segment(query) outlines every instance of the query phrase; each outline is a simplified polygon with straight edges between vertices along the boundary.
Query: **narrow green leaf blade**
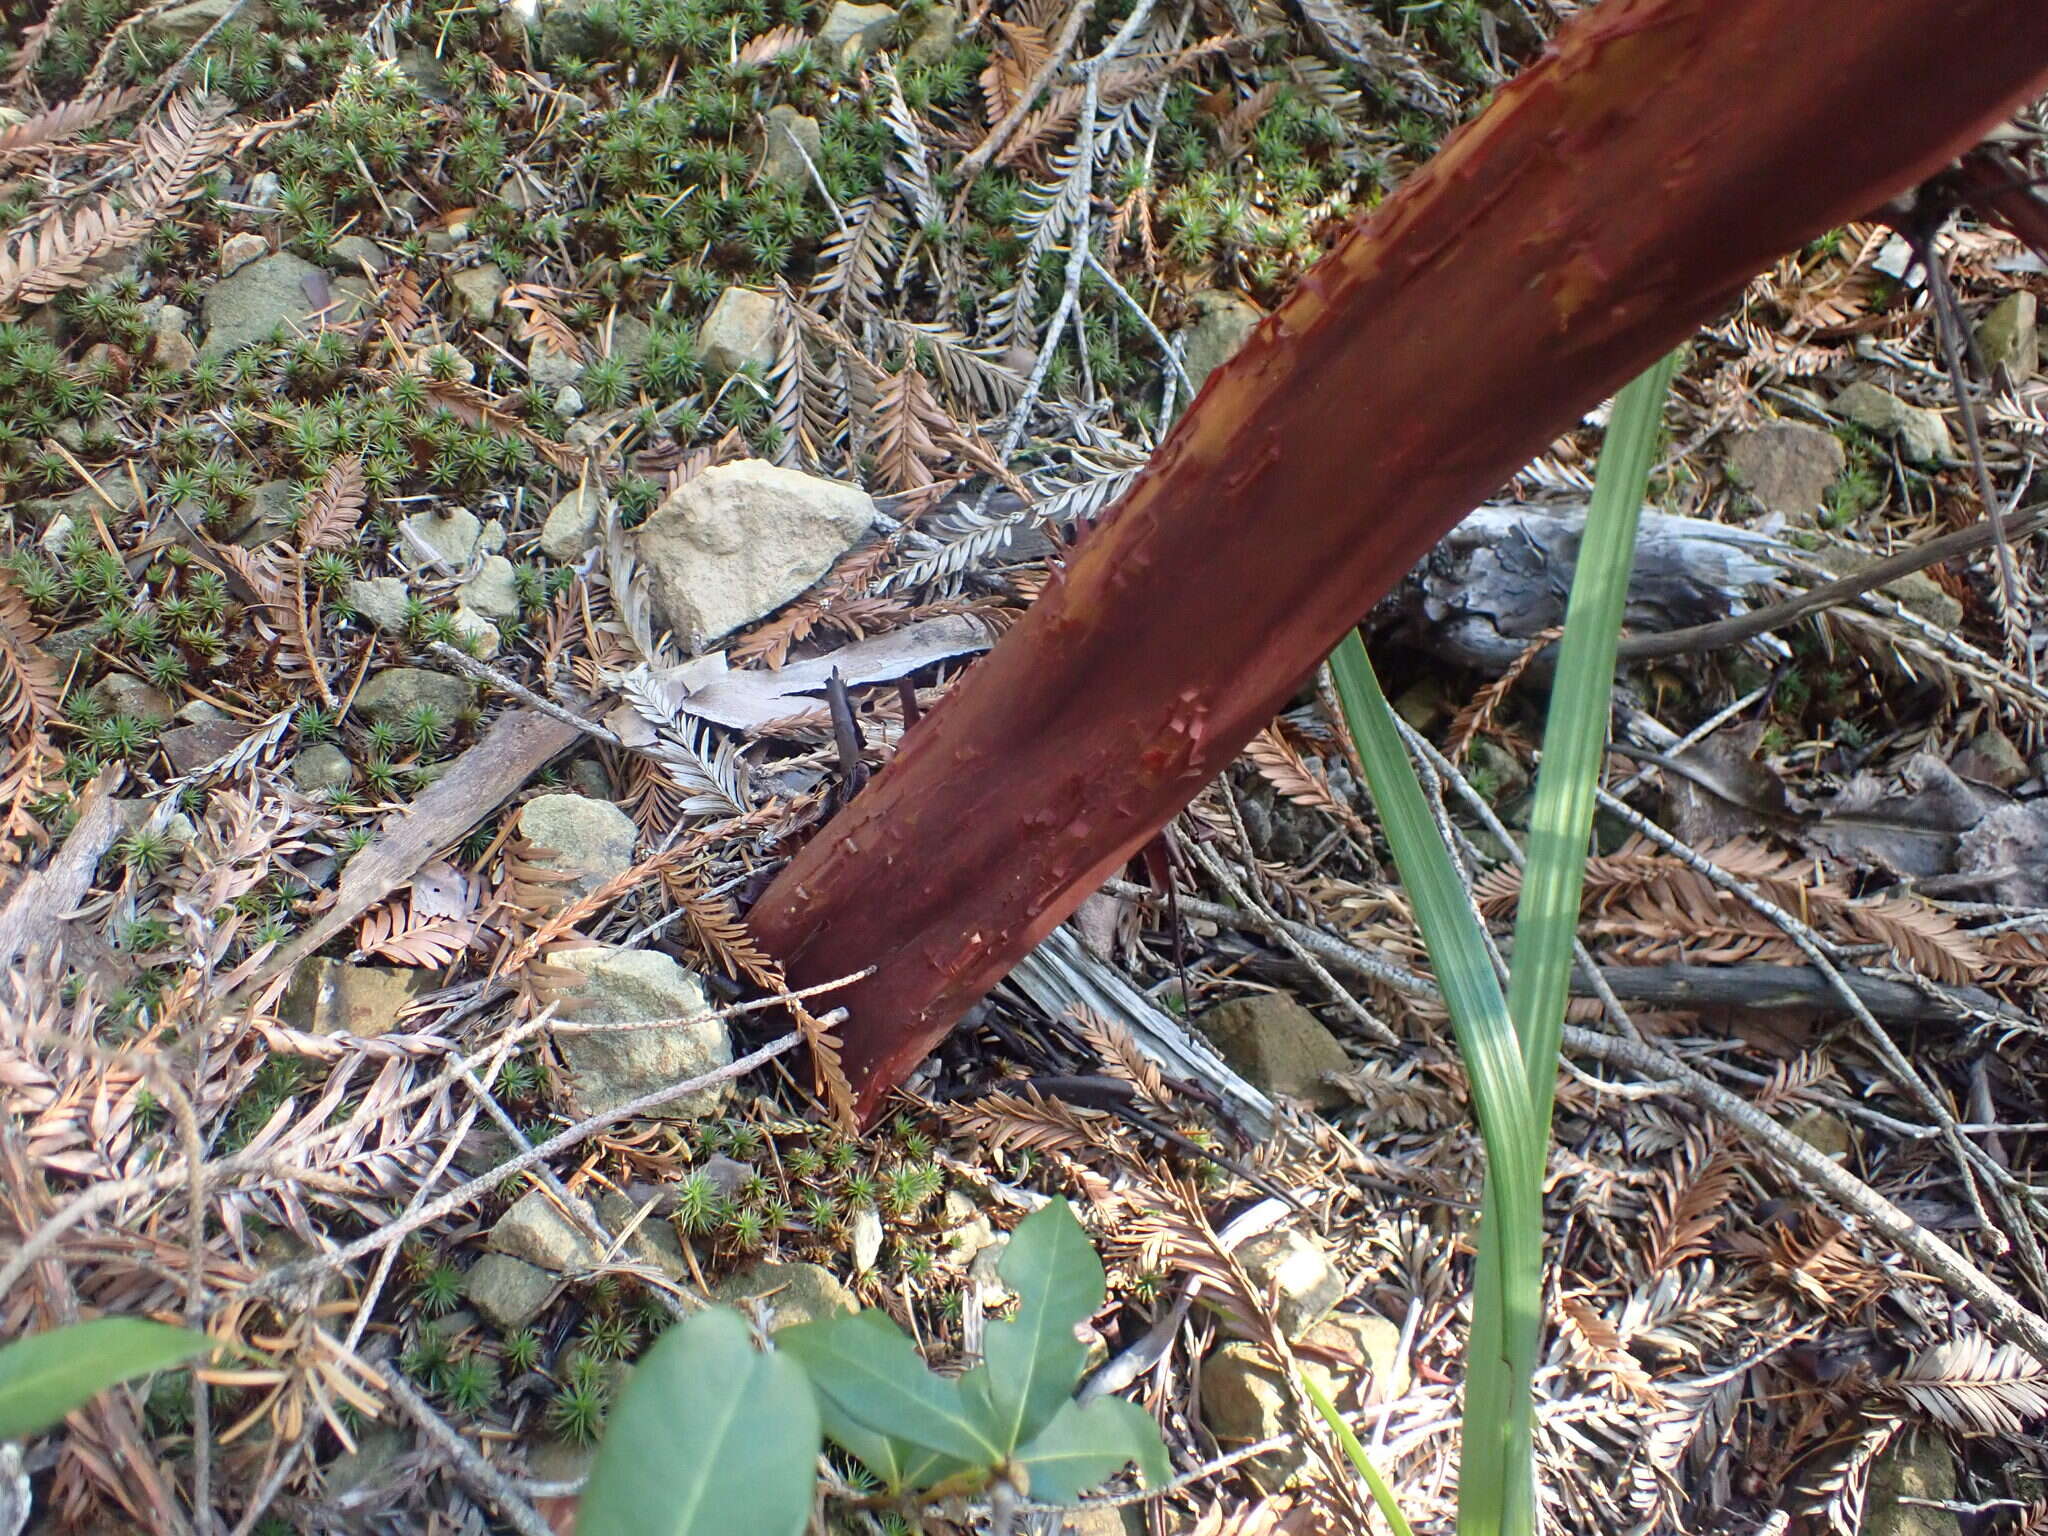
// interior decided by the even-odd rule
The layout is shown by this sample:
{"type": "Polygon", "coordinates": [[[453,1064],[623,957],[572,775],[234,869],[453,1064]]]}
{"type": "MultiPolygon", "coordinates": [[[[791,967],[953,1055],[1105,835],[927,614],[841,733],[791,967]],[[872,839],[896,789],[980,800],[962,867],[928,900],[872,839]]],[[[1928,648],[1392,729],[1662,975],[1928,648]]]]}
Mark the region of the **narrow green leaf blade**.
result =
{"type": "Polygon", "coordinates": [[[745,1323],[729,1309],[708,1309],[669,1330],[642,1359],[622,1395],[583,1494],[577,1518],[578,1536],[801,1536],[811,1512],[821,1438],[819,1412],[803,1370],[792,1359],[755,1350],[745,1323]]]}
{"type": "Polygon", "coordinates": [[[1296,1380],[1338,1439],[1347,1456],[1366,1483],[1375,1503],[1388,1522],[1394,1536],[1413,1536],[1413,1531],[1392,1490],[1371,1460],[1364,1448],[1329,1398],[1306,1372],[1298,1372],[1296,1380]]]}
{"type": "Polygon", "coordinates": [[[46,1429],[101,1391],[138,1376],[174,1366],[214,1347],[216,1342],[202,1334],[137,1318],[113,1317],[75,1324],[17,1339],[0,1349],[0,1440],[16,1439],[46,1429]]]}
{"type": "MultiPolygon", "coordinates": [[[[1037,1435],[1068,1402],[1087,1358],[1075,1328],[1101,1308],[1105,1293],[1105,1269],[1065,1200],[1055,1200],[1016,1227],[998,1266],[1001,1278],[1020,1297],[1015,1317],[986,1327],[983,1354],[987,1376],[981,1379],[989,1435],[1003,1457],[1037,1435]]],[[[971,1403],[982,1394],[967,1394],[971,1403]]]]}
{"type": "Polygon", "coordinates": [[[1143,1484],[1154,1488],[1170,1480],[1171,1471],[1156,1423],[1143,1409],[1126,1400],[1105,1395],[1084,1405],[1069,1401],[1031,1442],[1017,1451],[1012,1463],[1027,1474],[1029,1497],[1044,1502],[1071,1503],[1129,1463],[1136,1462],[1143,1484]]]}
{"type": "Polygon", "coordinates": [[[884,1315],[871,1310],[794,1326],[777,1334],[777,1346],[803,1365],[819,1395],[859,1425],[975,1466],[993,1466],[1002,1456],[968,1409],[956,1384],[930,1372],[907,1335],[884,1315]]]}

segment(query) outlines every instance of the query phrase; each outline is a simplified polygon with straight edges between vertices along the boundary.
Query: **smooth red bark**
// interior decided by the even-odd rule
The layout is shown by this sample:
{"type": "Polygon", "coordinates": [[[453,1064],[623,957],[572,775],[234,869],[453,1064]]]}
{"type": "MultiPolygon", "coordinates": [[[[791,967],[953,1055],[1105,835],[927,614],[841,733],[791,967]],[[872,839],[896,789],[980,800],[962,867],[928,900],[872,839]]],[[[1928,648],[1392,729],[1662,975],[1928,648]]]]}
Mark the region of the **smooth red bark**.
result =
{"type": "Polygon", "coordinates": [[[1568,26],[1548,53],[1320,263],[1203,392],[1147,470],[1022,621],[908,737],[891,764],[789,864],[752,911],[753,929],[799,985],[878,967],[846,993],[845,1066],[867,1115],[970,1005],[1229,763],[1339,638],[1447,529],[1601,399],[1711,318],[1782,251],[1874,208],[1956,157],[2048,78],[2048,4],[2038,0],[1606,0],[1568,26]]]}

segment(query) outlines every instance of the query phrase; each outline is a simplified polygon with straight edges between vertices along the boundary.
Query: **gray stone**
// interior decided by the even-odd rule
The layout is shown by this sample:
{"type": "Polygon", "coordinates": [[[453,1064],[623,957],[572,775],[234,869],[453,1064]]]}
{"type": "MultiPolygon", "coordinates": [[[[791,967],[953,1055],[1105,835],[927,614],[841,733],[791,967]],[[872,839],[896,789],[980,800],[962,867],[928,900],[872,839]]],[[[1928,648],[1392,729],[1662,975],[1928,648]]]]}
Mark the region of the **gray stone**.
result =
{"type": "Polygon", "coordinates": [[[2003,366],[2015,383],[2030,379],[2039,368],[2038,306],[2036,296],[2029,291],[2021,290],[2010,294],[1993,307],[1976,329],[1976,342],[1985,365],[1991,368],[2003,366]]]}
{"type": "Polygon", "coordinates": [[[604,500],[601,490],[593,485],[583,485],[560,499],[548,513],[538,540],[539,550],[549,558],[566,563],[578,558],[597,544],[604,500]]]}
{"type": "Polygon", "coordinates": [[[558,391],[571,385],[582,376],[586,365],[579,359],[547,347],[537,340],[529,346],[526,365],[529,378],[534,385],[545,390],[558,391]]]}
{"type": "Polygon", "coordinates": [[[1996,727],[1990,727],[1978,734],[1957,758],[1953,766],[1958,773],[2001,789],[2011,789],[2029,777],[2032,772],[2025,757],[2007,735],[1996,727]]]}
{"type": "Polygon", "coordinates": [[[98,684],[96,691],[111,713],[126,716],[147,725],[161,725],[171,720],[176,713],[177,703],[166,695],[142,680],[126,673],[116,672],[110,674],[98,684]]]}
{"type": "Polygon", "coordinates": [[[463,606],[482,617],[493,620],[516,619],[522,610],[512,561],[501,555],[487,556],[476,574],[458,587],[458,599],[463,606]]]}
{"type": "Polygon", "coordinates": [[[183,4],[177,5],[148,19],[140,25],[143,30],[192,43],[233,12],[238,19],[260,29],[270,18],[269,6],[262,0],[252,0],[248,5],[236,6],[233,0],[189,0],[183,4]]]}
{"type": "Polygon", "coordinates": [[[572,384],[563,387],[556,394],[554,405],[556,413],[565,420],[571,420],[582,415],[586,409],[586,403],[581,391],[572,384]]]}
{"type": "Polygon", "coordinates": [[[98,623],[87,623],[47,635],[42,641],[41,647],[58,665],[60,673],[66,672],[76,663],[91,653],[94,646],[102,636],[98,623]]]}
{"type": "Polygon", "coordinates": [[[570,57],[596,61],[610,56],[622,41],[615,22],[616,8],[602,0],[563,0],[550,4],[543,0],[536,50],[536,57],[544,63],[570,57]]]}
{"type": "Polygon", "coordinates": [[[177,711],[175,718],[187,724],[232,723],[234,718],[204,699],[187,700],[177,711]]]}
{"type": "Polygon", "coordinates": [[[320,318],[329,326],[351,326],[359,323],[370,315],[375,307],[375,290],[370,280],[358,274],[342,274],[330,280],[330,302],[320,318]]]}
{"type": "Polygon", "coordinates": [[[384,1487],[398,1457],[410,1447],[408,1437],[394,1426],[370,1422],[356,1432],[356,1449],[338,1456],[324,1468],[324,1495],[332,1501],[359,1490],[372,1491],[384,1487]]]}
{"type": "MultiPolygon", "coordinates": [[[[603,1252],[589,1234],[562,1209],[554,1193],[538,1186],[521,1197],[496,1221],[487,1240],[491,1250],[517,1258],[540,1269],[558,1273],[594,1267],[603,1261],[603,1252]]],[[[581,1214],[588,1218],[592,1213],[586,1208],[581,1214]]]]}
{"type": "Polygon", "coordinates": [[[875,505],[859,487],[808,475],[754,459],[707,469],[670,493],[635,536],[638,552],[647,565],[654,604],[681,641],[693,652],[800,595],[869,530],[875,505]]]}
{"type": "Polygon", "coordinates": [[[262,236],[247,231],[230,234],[221,243],[218,254],[218,271],[225,277],[269,253],[269,242],[262,236]]]}
{"type": "Polygon", "coordinates": [[[292,776],[298,788],[307,795],[338,794],[346,792],[354,784],[355,768],[345,752],[331,743],[314,743],[303,748],[293,759],[292,776]]]}
{"type": "Polygon", "coordinates": [[[37,538],[37,546],[47,556],[60,561],[65,558],[65,550],[76,524],[70,514],[60,512],[50,519],[37,538]]]}
{"type": "Polygon", "coordinates": [[[1264,316],[1259,307],[1241,294],[1227,290],[1204,290],[1193,295],[1190,301],[1196,316],[1183,330],[1182,366],[1198,392],[1210,374],[1235,354],[1264,316]]]}
{"type": "Polygon", "coordinates": [[[1343,1090],[1325,1080],[1325,1073],[1349,1071],[1353,1064],[1336,1037],[1296,1000],[1279,993],[1235,999],[1206,1010],[1193,1021],[1235,1071],[1266,1093],[1290,1096],[1317,1108],[1330,1109],[1351,1102],[1343,1090]]]}
{"type": "Polygon", "coordinates": [[[1839,1161],[1852,1154],[1856,1144],[1854,1133],[1845,1119],[1823,1108],[1813,1108],[1796,1117],[1785,1128],[1794,1136],[1831,1160],[1839,1161]]]}
{"type": "Polygon", "coordinates": [[[249,345],[267,342],[274,332],[297,333],[308,329],[313,307],[306,284],[310,278],[325,283],[325,275],[312,264],[287,251],[256,260],[215,284],[202,303],[206,331],[200,350],[205,357],[223,356],[249,345]]]}
{"type": "Polygon", "coordinates": [[[1241,1244],[1235,1253],[1259,1295],[1273,1298],[1274,1317],[1287,1338],[1296,1338],[1329,1315],[1344,1295],[1344,1282],[1322,1247],[1311,1237],[1294,1227],[1284,1227],[1262,1233],[1241,1244]]]}
{"type": "Polygon", "coordinates": [[[296,492],[292,481],[277,480],[259,484],[251,490],[247,503],[231,517],[224,530],[230,539],[246,548],[253,548],[285,535],[289,530],[296,492]]]}
{"type": "Polygon", "coordinates": [[[851,1314],[859,1310],[853,1294],[831,1272],[816,1264],[762,1262],[727,1278],[712,1290],[712,1299],[750,1311],[746,1303],[759,1300],[768,1315],[770,1332],[840,1314],[851,1314]]]}
{"type": "Polygon", "coordinates": [[[631,817],[614,804],[571,792],[536,796],[521,808],[518,826],[523,839],[546,852],[535,861],[553,871],[574,877],[560,889],[568,896],[584,895],[631,867],[639,830],[631,817]]]}
{"type": "Polygon", "coordinates": [[[262,171],[251,176],[244,190],[242,200],[254,208],[269,209],[276,206],[282,191],[282,180],[276,172],[262,171]]]}
{"type": "Polygon", "coordinates": [[[484,525],[472,512],[459,508],[417,513],[402,519],[400,526],[399,553],[415,569],[429,569],[437,563],[452,572],[460,572],[483,545],[484,525]]]}
{"type": "Polygon", "coordinates": [[[465,1275],[464,1293],[479,1314],[503,1331],[516,1331],[525,1327],[543,1312],[557,1285],[555,1277],[537,1267],[501,1253],[485,1253],[465,1275]]]}
{"type": "Polygon", "coordinates": [[[495,264],[487,263],[451,274],[447,279],[447,285],[454,299],[457,315],[475,325],[487,325],[496,315],[500,296],[506,285],[505,275],[495,264]]]}
{"type": "Polygon", "coordinates": [[[1795,519],[1810,519],[1820,506],[1830,485],[1846,466],[1846,451],[1833,433],[1804,423],[1774,422],[1738,434],[1728,448],[1726,464],[1730,476],[1743,487],[1764,511],[1795,519]]]}
{"type": "Polygon", "coordinates": [[[652,346],[653,334],[651,327],[644,321],[631,314],[618,314],[611,320],[605,349],[607,356],[621,359],[636,370],[644,366],[652,346]]]}
{"type": "Polygon", "coordinates": [[[403,634],[407,627],[406,613],[411,594],[405,581],[397,577],[379,577],[366,579],[350,579],[344,588],[347,601],[356,611],[382,631],[403,634]]]}
{"type": "Polygon", "coordinates": [[[727,374],[736,372],[749,363],[765,370],[773,365],[776,355],[777,306],[773,297],[757,290],[735,286],[725,289],[700,327],[697,346],[701,357],[713,370],[727,374]]]}
{"type": "MultiPolygon", "coordinates": [[[[578,1114],[597,1114],[731,1063],[731,1043],[723,1021],[703,1016],[708,1006],[700,980],[667,956],[654,951],[594,946],[561,953],[559,963],[584,973],[585,982],[564,996],[564,1018],[577,1024],[644,1024],[650,1021],[687,1021],[632,1029],[558,1033],[554,1040],[567,1071],[578,1114]]],[[[661,1106],[654,1114],[664,1118],[694,1118],[713,1113],[729,1093],[729,1084],[722,1082],[661,1106]]]]}
{"type": "Polygon", "coordinates": [[[564,770],[565,783],[576,792],[603,802],[609,802],[614,798],[615,790],[609,776],[601,763],[586,757],[571,761],[564,770]]]}
{"type": "Polygon", "coordinates": [[[477,659],[487,661],[497,656],[502,648],[502,637],[495,622],[459,603],[451,615],[456,644],[477,659]]]}
{"type": "Polygon", "coordinates": [[[250,734],[250,726],[230,719],[179,725],[162,733],[159,741],[175,774],[188,774],[223,757],[250,734]]]}
{"type": "Polygon", "coordinates": [[[383,248],[367,238],[356,235],[349,235],[336,239],[328,249],[327,255],[339,270],[351,274],[360,273],[366,266],[372,273],[382,273],[391,266],[391,258],[383,248]]]}
{"type": "Polygon", "coordinates": [[[198,350],[183,329],[157,329],[151,342],[149,352],[150,360],[155,366],[177,373],[189,371],[198,360],[198,350]]]}
{"type": "Polygon", "coordinates": [[[897,10],[885,4],[854,4],[847,0],[838,0],[827,14],[818,34],[818,42],[828,54],[843,61],[850,61],[885,43],[897,19],[897,10]]]}
{"type": "Polygon", "coordinates": [[[1957,1499],[1954,1458],[1940,1435],[1931,1432],[1896,1440],[1873,1462],[1866,1500],[1862,1536],[1961,1536],[1963,1528],[1957,1512],[1930,1505],[1957,1499]]]}
{"type": "Polygon", "coordinates": [[[673,1280],[690,1279],[689,1267],[673,1225],[653,1211],[643,1220],[638,1220],[642,1201],[637,1201],[615,1191],[608,1191],[599,1197],[597,1208],[599,1220],[613,1236],[623,1232],[637,1220],[620,1251],[630,1260],[656,1269],[673,1280]]]}
{"type": "Polygon", "coordinates": [[[397,667],[384,669],[369,679],[358,693],[356,707],[369,720],[402,720],[423,705],[431,705],[448,721],[475,701],[474,687],[464,679],[422,669],[397,667]]]}
{"type": "Polygon", "coordinates": [[[286,991],[281,1011],[287,1022],[308,1033],[372,1038],[384,1035],[399,1024],[401,1011],[427,989],[433,974],[417,968],[356,964],[332,959],[318,958],[300,963],[286,991]]]}
{"type": "Polygon", "coordinates": [[[956,46],[959,16],[951,5],[942,3],[934,6],[927,14],[905,52],[910,61],[923,64],[936,64],[948,57],[956,46]]]}
{"type": "Polygon", "coordinates": [[[806,161],[815,166],[822,162],[823,149],[820,125],[814,118],[804,116],[786,104],[770,108],[766,114],[759,171],[762,180],[808,189],[815,185],[806,161]]]}
{"type": "Polygon", "coordinates": [[[1858,380],[1835,397],[1834,408],[1869,431],[1894,437],[1906,458],[1921,464],[1954,457],[1954,445],[1946,422],[1939,412],[1911,405],[1870,382],[1858,380]]]}
{"type": "MultiPolygon", "coordinates": [[[[1202,1364],[1200,1395],[1202,1422],[1209,1432],[1226,1445],[1246,1444],[1273,1438],[1291,1429],[1289,1404],[1293,1388],[1256,1345],[1233,1339],[1215,1347],[1202,1364]]],[[[1260,1488],[1270,1492],[1288,1484],[1308,1467],[1309,1450],[1299,1443],[1264,1454],[1241,1465],[1260,1488]]],[[[1299,1366],[1328,1394],[1335,1384],[1320,1362],[1304,1359],[1299,1366]]]]}

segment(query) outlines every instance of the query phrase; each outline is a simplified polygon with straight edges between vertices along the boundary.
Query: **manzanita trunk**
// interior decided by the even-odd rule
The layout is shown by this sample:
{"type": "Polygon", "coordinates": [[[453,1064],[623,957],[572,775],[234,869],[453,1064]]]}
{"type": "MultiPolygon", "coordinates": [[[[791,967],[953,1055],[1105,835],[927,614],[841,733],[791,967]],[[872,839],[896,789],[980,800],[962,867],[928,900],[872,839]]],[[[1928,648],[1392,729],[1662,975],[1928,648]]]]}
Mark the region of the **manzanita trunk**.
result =
{"type": "Polygon", "coordinates": [[[1596,403],[1726,305],[1750,277],[1799,242],[1871,210],[1956,157],[2048,78],[2048,4],[2040,0],[1607,0],[1565,27],[1548,53],[1319,264],[1208,385],[1141,477],[1019,624],[908,737],[889,766],[789,864],[753,909],[753,929],[799,984],[877,969],[846,992],[845,1066],[868,1115],[968,1007],[1227,765],[1342,635],[1452,525],[1596,403]]]}

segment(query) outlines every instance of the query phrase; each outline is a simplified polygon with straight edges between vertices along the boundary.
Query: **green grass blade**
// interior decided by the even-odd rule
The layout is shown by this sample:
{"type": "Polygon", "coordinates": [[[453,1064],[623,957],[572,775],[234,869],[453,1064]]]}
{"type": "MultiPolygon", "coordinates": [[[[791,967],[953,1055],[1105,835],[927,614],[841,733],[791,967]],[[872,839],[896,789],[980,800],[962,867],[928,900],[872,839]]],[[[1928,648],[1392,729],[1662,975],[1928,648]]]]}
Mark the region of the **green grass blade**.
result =
{"type": "Polygon", "coordinates": [[[1467,890],[1440,833],[1360,639],[1354,630],[1331,655],[1333,677],[1380,819],[1417,917],[1464,1059],[1489,1160],[1472,1328],[1468,1348],[1460,1484],[1461,1532],[1523,1532],[1530,1527],[1512,1523],[1518,1511],[1526,1518],[1533,1507],[1533,1445],[1524,1427],[1529,1421],[1529,1389],[1540,1339],[1541,1187],[1549,1133],[1530,1102],[1526,1062],[1467,890]]]}
{"type": "Polygon", "coordinates": [[[1548,1126],[1595,800],[1609,732],[1616,653],[1625,608],[1639,518],[1669,386],[1681,353],[1674,351],[1626,386],[1617,398],[1598,460],[1594,494],[1579,548],[1530,816],[1526,866],[1517,913],[1508,1005],[1526,1059],[1532,1111],[1548,1126]]]}
{"type": "Polygon", "coordinates": [[[1332,1430],[1350,1460],[1365,1482],[1377,1506],[1388,1522],[1394,1536],[1413,1536],[1413,1532],[1392,1490],[1370,1459],[1369,1455],[1328,1397],[1305,1372],[1298,1372],[1296,1380],[1332,1430]]]}

